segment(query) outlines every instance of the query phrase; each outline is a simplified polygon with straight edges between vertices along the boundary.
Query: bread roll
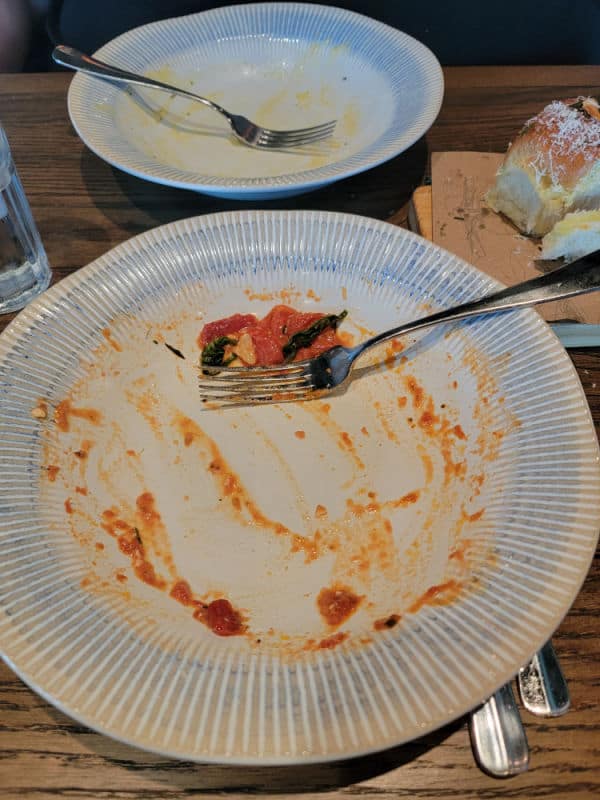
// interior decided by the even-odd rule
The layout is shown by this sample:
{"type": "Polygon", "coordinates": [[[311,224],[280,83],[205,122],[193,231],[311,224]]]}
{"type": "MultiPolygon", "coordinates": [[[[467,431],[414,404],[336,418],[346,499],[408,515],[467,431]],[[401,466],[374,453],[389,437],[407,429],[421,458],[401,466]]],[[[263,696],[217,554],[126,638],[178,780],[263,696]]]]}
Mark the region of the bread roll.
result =
{"type": "Polygon", "coordinates": [[[579,98],[552,102],[537,115],[528,121],[509,147],[504,160],[496,176],[495,184],[486,195],[486,201],[493,209],[506,215],[523,233],[541,237],[548,233],[568,212],[600,208],[600,109],[596,98],[579,98]]]}
{"type": "Polygon", "coordinates": [[[600,210],[569,213],[563,219],[558,221],[549,233],[543,238],[541,258],[551,260],[564,258],[570,261],[588,254],[596,250],[600,250],[600,210]]]}

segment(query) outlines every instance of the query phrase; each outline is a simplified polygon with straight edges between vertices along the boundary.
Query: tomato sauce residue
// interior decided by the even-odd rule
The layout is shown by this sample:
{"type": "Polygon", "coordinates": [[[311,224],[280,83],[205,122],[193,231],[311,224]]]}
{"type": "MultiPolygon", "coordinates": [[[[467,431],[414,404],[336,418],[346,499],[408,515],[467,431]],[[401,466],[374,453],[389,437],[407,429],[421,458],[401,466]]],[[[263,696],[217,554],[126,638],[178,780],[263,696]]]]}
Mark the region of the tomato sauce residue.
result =
{"type": "Polygon", "coordinates": [[[226,598],[222,598],[206,603],[195,597],[188,582],[184,580],[178,580],[171,588],[169,595],[178,602],[185,606],[194,608],[193,617],[204,624],[218,636],[231,636],[243,634],[246,630],[246,626],[241,615],[226,598]]]}
{"type": "Polygon", "coordinates": [[[346,430],[340,433],[340,438],[342,445],[345,449],[352,450],[354,446],[352,439],[346,430]]]}
{"type": "Polygon", "coordinates": [[[120,518],[117,512],[112,509],[106,509],[102,514],[102,528],[115,538],[122,553],[129,557],[134,572],[139,579],[155,588],[164,590],[167,584],[163,578],[157,575],[153,565],[147,558],[143,540],[137,527],[120,518]]]}
{"type": "Polygon", "coordinates": [[[360,518],[366,514],[377,514],[387,509],[395,509],[408,506],[418,502],[420,495],[420,491],[416,490],[397,498],[384,501],[379,501],[374,498],[368,503],[364,504],[358,503],[350,497],[346,501],[346,505],[353,515],[360,518]]]}
{"type": "Polygon", "coordinates": [[[422,409],[417,421],[417,425],[427,436],[437,439],[439,450],[444,462],[444,485],[448,485],[454,478],[463,479],[467,471],[467,460],[457,460],[455,450],[458,441],[465,442],[469,439],[461,426],[457,424],[453,424],[442,414],[436,414],[433,399],[428,396],[413,376],[406,377],[406,383],[412,396],[414,409],[422,409]]]}
{"type": "Polygon", "coordinates": [[[323,588],[319,593],[317,600],[317,605],[320,613],[326,623],[331,626],[338,626],[348,619],[357,609],[362,599],[349,589],[341,586],[335,586],[331,588],[323,588]]]}
{"type": "Polygon", "coordinates": [[[331,636],[323,639],[317,644],[317,649],[332,649],[336,647],[340,644],[347,639],[349,634],[346,632],[339,632],[331,636]]]}
{"type": "Polygon", "coordinates": [[[183,605],[188,606],[192,604],[193,600],[193,594],[190,586],[188,582],[184,580],[179,580],[174,584],[169,593],[172,598],[183,605]]]}
{"type": "Polygon", "coordinates": [[[304,430],[296,430],[294,433],[295,437],[299,439],[304,439],[306,436],[306,434],[304,430]]]}
{"type": "Polygon", "coordinates": [[[392,614],[387,617],[382,619],[376,620],[373,626],[375,630],[382,630],[391,629],[397,625],[401,618],[399,614],[392,614]]]}
{"type": "Polygon", "coordinates": [[[82,418],[91,423],[97,425],[101,422],[102,417],[99,411],[91,408],[80,408],[73,406],[69,399],[65,399],[56,406],[54,414],[54,420],[59,430],[67,433],[70,429],[70,421],[72,417],[82,418]]]}
{"type": "Polygon", "coordinates": [[[181,413],[176,413],[174,422],[185,442],[197,442],[208,452],[210,460],[207,469],[217,485],[220,499],[227,499],[237,516],[245,519],[248,524],[270,530],[278,535],[293,533],[283,524],[266,516],[255,502],[237,474],[222,455],[216,443],[192,420],[181,413]]]}
{"type": "Polygon", "coordinates": [[[424,397],[424,390],[418,383],[414,377],[410,376],[406,380],[406,385],[408,390],[412,397],[415,408],[419,408],[422,406],[424,397]]]}
{"type": "Polygon", "coordinates": [[[463,587],[458,581],[451,579],[441,584],[432,586],[417,599],[408,609],[408,613],[415,613],[426,605],[439,606],[447,605],[457,599],[463,587]]]}
{"type": "Polygon", "coordinates": [[[397,355],[404,350],[404,344],[397,340],[392,340],[386,348],[386,355],[385,353],[384,363],[387,368],[392,368],[395,364],[397,355]]]}
{"type": "Polygon", "coordinates": [[[291,288],[274,291],[270,291],[256,292],[245,288],[244,293],[250,301],[258,300],[265,302],[271,302],[277,299],[285,303],[289,303],[302,297],[302,293],[301,291],[291,288]]]}
{"type": "MultiPolygon", "coordinates": [[[[232,351],[226,350],[226,355],[236,355],[240,363],[247,365],[271,365],[284,363],[286,359],[283,349],[294,335],[307,329],[326,315],[319,312],[302,312],[286,305],[276,305],[264,318],[258,319],[254,314],[237,314],[206,324],[202,329],[197,340],[198,346],[202,348],[219,337],[227,336],[240,344],[237,350],[235,345],[229,345],[232,351]],[[242,336],[247,344],[242,347],[242,336]]],[[[300,360],[310,358],[322,353],[341,343],[335,327],[328,327],[316,336],[309,346],[298,348],[292,360],[300,360]]]]}
{"type": "Polygon", "coordinates": [[[73,451],[73,454],[78,458],[83,460],[87,458],[90,450],[94,443],[88,440],[84,440],[81,445],[80,449],[73,451]]]}
{"type": "Polygon", "coordinates": [[[463,566],[465,566],[468,553],[473,543],[471,539],[462,539],[453,550],[449,553],[449,560],[459,562],[463,566]]]}
{"type": "Polygon", "coordinates": [[[65,510],[67,514],[72,514],[73,512],[73,507],[70,498],[67,498],[64,502],[64,504],[65,510]]]}
{"type": "Polygon", "coordinates": [[[122,346],[116,341],[112,337],[110,329],[106,328],[102,330],[102,335],[114,350],[118,352],[122,352],[122,346]]]}
{"type": "Polygon", "coordinates": [[[48,479],[51,482],[55,482],[57,476],[60,470],[60,467],[56,465],[48,465],[46,468],[48,479]]]}
{"type": "Polygon", "coordinates": [[[245,631],[245,627],[243,623],[241,615],[236,611],[228,600],[224,598],[220,598],[209,603],[206,607],[202,606],[194,612],[194,617],[205,624],[211,630],[216,634],[220,636],[232,636],[241,634],[245,631]]]}
{"type": "Polygon", "coordinates": [[[155,507],[155,500],[153,494],[149,492],[145,492],[138,496],[136,502],[136,506],[147,524],[153,525],[158,521],[160,521],[160,516],[155,507]]]}
{"type": "MultiPolygon", "coordinates": [[[[136,511],[131,515],[135,522],[126,519],[114,508],[106,509],[102,514],[102,528],[117,540],[119,548],[130,560],[134,574],[145,583],[159,590],[168,590],[169,596],[184,606],[193,608],[193,617],[202,623],[219,636],[231,636],[244,633],[246,629],[242,616],[226,598],[220,598],[209,603],[195,595],[188,582],[176,576],[171,585],[165,578],[158,574],[150,560],[150,551],[156,551],[160,555],[159,545],[164,535],[162,519],[156,508],[154,495],[147,491],[140,494],[136,500],[136,511]]],[[[167,564],[168,571],[174,576],[174,567],[168,563],[168,554],[163,553],[162,558],[167,564]]]]}

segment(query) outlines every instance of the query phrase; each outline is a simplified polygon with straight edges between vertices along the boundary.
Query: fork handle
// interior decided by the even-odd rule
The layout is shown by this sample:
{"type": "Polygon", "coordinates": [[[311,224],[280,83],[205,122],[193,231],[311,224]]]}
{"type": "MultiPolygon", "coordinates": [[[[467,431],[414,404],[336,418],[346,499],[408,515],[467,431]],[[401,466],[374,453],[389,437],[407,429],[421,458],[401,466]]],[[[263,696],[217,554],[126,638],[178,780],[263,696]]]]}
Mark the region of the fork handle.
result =
{"type": "Polygon", "coordinates": [[[490,294],[482,298],[440,311],[428,316],[402,325],[377,335],[358,346],[355,350],[356,354],[399,335],[431,326],[437,323],[455,320],[477,315],[509,310],[553,301],[600,289],[600,251],[596,251],[553,271],[490,294]]]}
{"type": "Polygon", "coordinates": [[[157,89],[196,100],[224,115],[229,121],[231,116],[227,111],[216,103],[204,97],[153,79],[115,67],[83,53],[75,48],[64,45],[58,45],[53,49],[52,58],[56,63],[94,76],[157,89]]]}

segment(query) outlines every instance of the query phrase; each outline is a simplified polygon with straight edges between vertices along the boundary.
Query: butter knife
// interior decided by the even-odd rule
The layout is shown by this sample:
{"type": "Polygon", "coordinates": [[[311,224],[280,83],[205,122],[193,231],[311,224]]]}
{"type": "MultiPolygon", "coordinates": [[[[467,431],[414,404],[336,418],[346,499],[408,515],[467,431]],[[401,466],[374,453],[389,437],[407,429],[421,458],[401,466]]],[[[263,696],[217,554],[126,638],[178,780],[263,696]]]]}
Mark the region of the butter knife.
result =
{"type": "Polygon", "coordinates": [[[503,686],[478,708],[472,712],[469,718],[469,731],[473,753],[477,763],[482,770],[493,777],[504,778],[516,775],[527,770],[529,763],[529,749],[525,732],[510,683],[503,686]]]}

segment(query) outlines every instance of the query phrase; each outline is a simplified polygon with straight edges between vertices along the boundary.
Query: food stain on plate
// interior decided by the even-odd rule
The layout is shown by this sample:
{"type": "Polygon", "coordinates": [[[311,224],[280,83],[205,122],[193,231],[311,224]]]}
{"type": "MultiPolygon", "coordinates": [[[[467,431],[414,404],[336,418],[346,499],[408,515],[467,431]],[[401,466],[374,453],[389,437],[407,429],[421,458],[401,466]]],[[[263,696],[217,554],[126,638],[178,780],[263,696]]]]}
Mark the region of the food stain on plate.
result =
{"type": "Polygon", "coordinates": [[[258,150],[249,148],[235,138],[225,119],[196,101],[144,87],[131,87],[121,93],[115,107],[115,120],[120,132],[132,142],[143,157],[203,176],[249,179],[289,175],[323,167],[351,156],[375,141],[385,131],[387,107],[384,102],[376,115],[375,98],[385,98],[390,89],[371,66],[355,58],[342,46],[295,44],[281,54],[281,63],[253,64],[241,58],[225,64],[193,67],[188,64],[164,64],[147,70],[148,77],[203,96],[266,127],[277,129],[301,128],[337,119],[334,135],[325,141],[287,150],[258,150]]]}
{"type": "MultiPolygon", "coordinates": [[[[184,624],[190,636],[217,636],[245,647],[269,649],[290,657],[308,650],[361,645],[402,625],[403,620],[429,607],[453,603],[480,587],[478,571],[493,561],[494,527],[486,505],[486,478],[509,431],[519,422],[506,413],[486,360],[467,341],[460,357],[447,358],[441,347],[411,364],[403,343],[389,344],[365,375],[353,381],[347,392],[319,400],[239,409],[203,410],[196,391],[196,367],[200,357],[199,336],[205,322],[215,322],[220,304],[237,313],[262,315],[274,298],[287,297],[285,289],[263,293],[247,289],[206,306],[201,315],[182,313],[151,325],[127,316],[98,331],[98,342],[84,376],[53,406],[41,397],[31,411],[46,431],[42,476],[50,498],[61,496],[65,526],[89,560],[84,589],[100,594],[117,592],[127,607],[184,624]]],[[[331,307],[326,293],[312,289],[303,293],[302,307],[322,315],[339,313],[339,290],[331,307]]],[[[340,335],[357,341],[372,329],[353,308],[340,324],[340,335]]]]}

